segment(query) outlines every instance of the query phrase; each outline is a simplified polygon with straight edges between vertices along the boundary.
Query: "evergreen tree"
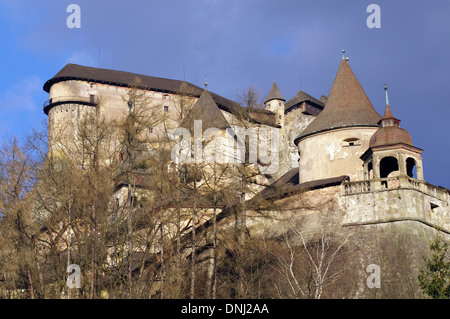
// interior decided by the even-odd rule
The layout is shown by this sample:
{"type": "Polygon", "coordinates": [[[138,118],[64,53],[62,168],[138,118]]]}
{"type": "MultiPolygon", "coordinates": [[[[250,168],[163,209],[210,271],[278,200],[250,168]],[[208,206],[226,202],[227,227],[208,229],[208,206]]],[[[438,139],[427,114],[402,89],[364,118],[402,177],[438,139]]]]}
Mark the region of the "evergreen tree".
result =
{"type": "Polygon", "coordinates": [[[430,247],[432,254],[430,258],[425,258],[426,264],[426,268],[421,270],[418,276],[419,284],[423,291],[432,299],[450,299],[450,261],[448,257],[448,243],[442,240],[438,233],[437,236],[431,244],[430,247]]]}

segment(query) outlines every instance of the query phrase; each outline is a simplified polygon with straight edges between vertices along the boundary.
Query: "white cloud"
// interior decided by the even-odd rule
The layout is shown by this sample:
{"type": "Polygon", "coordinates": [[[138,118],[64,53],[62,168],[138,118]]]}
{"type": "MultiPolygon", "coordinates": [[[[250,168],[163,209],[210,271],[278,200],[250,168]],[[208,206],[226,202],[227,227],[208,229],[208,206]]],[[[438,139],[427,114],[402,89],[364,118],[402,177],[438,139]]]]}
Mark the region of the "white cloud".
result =
{"type": "Polygon", "coordinates": [[[39,77],[35,76],[27,76],[27,77],[18,82],[14,84],[9,88],[5,90],[3,94],[0,93],[0,110],[4,111],[13,110],[18,111],[16,110],[34,111],[41,107],[40,103],[37,103],[38,96],[42,90],[43,81],[39,77]]]}
{"type": "Polygon", "coordinates": [[[86,66],[97,67],[97,66],[94,61],[94,58],[89,54],[85,52],[81,52],[77,51],[78,52],[73,52],[71,56],[69,57],[68,61],[73,64],[78,64],[86,66]]]}

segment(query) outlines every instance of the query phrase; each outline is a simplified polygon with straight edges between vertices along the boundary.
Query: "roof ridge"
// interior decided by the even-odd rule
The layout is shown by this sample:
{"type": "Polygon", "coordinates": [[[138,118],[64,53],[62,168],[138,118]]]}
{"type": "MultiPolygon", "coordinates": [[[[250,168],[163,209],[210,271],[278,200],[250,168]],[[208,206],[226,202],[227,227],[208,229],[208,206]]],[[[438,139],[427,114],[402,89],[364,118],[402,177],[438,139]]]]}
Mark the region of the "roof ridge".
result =
{"type": "Polygon", "coordinates": [[[87,68],[91,69],[108,71],[112,72],[123,73],[133,75],[148,77],[165,80],[180,82],[180,83],[185,82],[190,84],[192,84],[184,80],[179,80],[168,78],[163,77],[146,75],[141,73],[137,73],[129,71],[119,70],[112,69],[108,68],[102,68],[98,67],[86,66],[79,64],[69,63],[65,65],[67,66],[70,65],[83,68],[87,68]]]}
{"type": "Polygon", "coordinates": [[[311,95],[305,92],[306,91],[299,90],[295,96],[285,103],[285,108],[287,110],[297,104],[305,101],[309,101],[323,108],[325,104],[321,101],[315,98],[311,95]]]}
{"type": "Polygon", "coordinates": [[[79,64],[68,63],[54,76],[45,83],[43,87],[44,91],[49,92],[50,88],[53,84],[68,79],[66,78],[83,79],[98,82],[110,82],[123,85],[130,86],[134,85],[133,80],[137,77],[141,79],[143,88],[164,89],[163,87],[166,87],[167,91],[174,91],[178,92],[183,84],[186,83],[189,87],[193,94],[200,95],[201,88],[189,82],[161,77],[151,76],[143,74],[126,71],[110,69],[79,65],[79,64]],[[159,87],[150,87],[152,86],[161,86],[159,87]]]}

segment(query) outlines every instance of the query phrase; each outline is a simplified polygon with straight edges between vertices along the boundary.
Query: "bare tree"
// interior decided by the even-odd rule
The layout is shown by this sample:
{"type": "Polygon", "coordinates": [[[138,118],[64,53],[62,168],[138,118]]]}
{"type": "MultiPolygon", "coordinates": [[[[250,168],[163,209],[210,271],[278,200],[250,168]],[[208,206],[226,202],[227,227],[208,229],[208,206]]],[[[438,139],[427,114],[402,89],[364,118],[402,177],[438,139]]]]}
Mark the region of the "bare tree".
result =
{"type": "Polygon", "coordinates": [[[286,284],[286,286],[276,282],[272,282],[276,287],[280,297],[286,296],[290,298],[307,298],[320,299],[323,295],[324,289],[333,284],[339,279],[343,272],[342,268],[336,266],[338,259],[343,258],[345,249],[344,248],[348,243],[350,235],[342,233],[336,226],[329,227],[334,224],[332,216],[328,216],[319,223],[319,227],[315,229],[303,230],[302,224],[292,220],[289,221],[291,225],[289,228],[285,228],[281,236],[285,251],[284,253],[278,252],[271,252],[276,258],[276,264],[272,267],[280,276],[286,284]]]}
{"type": "Polygon", "coordinates": [[[1,263],[0,277],[5,284],[3,288],[11,296],[26,285],[26,289],[29,298],[33,299],[43,293],[39,281],[38,252],[36,248],[36,236],[40,233],[34,222],[32,211],[33,203],[30,192],[35,182],[35,178],[31,156],[19,142],[17,138],[13,138],[0,149],[0,236],[2,244],[0,251],[0,265],[1,263]]]}

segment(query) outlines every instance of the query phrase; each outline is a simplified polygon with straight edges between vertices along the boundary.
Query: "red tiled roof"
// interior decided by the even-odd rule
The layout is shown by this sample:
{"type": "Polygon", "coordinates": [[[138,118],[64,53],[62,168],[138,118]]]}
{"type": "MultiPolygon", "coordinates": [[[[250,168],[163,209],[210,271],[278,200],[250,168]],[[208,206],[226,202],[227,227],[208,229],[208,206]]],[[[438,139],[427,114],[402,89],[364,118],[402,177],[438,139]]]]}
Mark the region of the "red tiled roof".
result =
{"type": "Polygon", "coordinates": [[[326,104],[323,110],[300,135],[295,141],[312,134],[336,128],[354,126],[372,126],[376,127],[378,122],[382,117],[376,111],[369,100],[346,60],[343,58],[336,76],[326,104]]]}
{"type": "Polygon", "coordinates": [[[384,127],[380,127],[374,134],[371,138],[369,143],[369,147],[382,146],[400,144],[405,144],[413,146],[412,140],[410,134],[404,129],[397,126],[388,126],[384,127]]]}
{"type": "Polygon", "coordinates": [[[399,144],[405,144],[413,146],[412,140],[410,134],[404,129],[399,127],[400,120],[396,119],[393,115],[390,107],[387,103],[385,110],[385,113],[383,118],[379,121],[380,127],[371,138],[369,142],[369,147],[382,146],[392,145],[399,144]]]}

